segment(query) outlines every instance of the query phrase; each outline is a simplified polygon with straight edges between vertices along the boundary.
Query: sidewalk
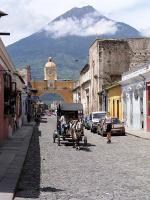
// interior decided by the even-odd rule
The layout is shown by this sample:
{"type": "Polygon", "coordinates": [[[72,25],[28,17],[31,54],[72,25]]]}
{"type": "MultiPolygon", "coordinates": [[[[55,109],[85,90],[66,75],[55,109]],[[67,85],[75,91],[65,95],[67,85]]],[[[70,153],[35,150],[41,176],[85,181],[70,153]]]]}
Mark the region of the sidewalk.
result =
{"type": "Polygon", "coordinates": [[[12,137],[11,139],[6,140],[2,146],[0,148],[0,200],[12,200],[14,196],[15,189],[19,178],[27,152],[30,142],[33,131],[34,126],[34,122],[24,126],[20,129],[16,131],[16,132],[12,137]]]}
{"type": "Polygon", "coordinates": [[[126,128],[126,134],[133,135],[133,136],[141,138],[150,140],[150,132],[149,132],[142,130],[135,130],[126,128]]]}

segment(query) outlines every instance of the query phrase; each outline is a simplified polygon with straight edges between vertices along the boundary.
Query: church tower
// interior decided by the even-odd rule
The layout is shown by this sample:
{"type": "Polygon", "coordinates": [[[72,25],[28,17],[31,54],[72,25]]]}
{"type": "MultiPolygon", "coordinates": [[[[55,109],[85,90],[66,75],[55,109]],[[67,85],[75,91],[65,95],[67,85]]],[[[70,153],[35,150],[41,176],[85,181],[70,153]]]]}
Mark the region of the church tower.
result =
{"type": "Polygon", "coordinates": [[[52,81],[50,80],[54,81],[52,80],[57,80],[57,76],[56,65],[53,61],[52,63],[52,58],[50,57],[49,56],[48,61],[45,65],[44,68],[44,80],[49,80],[52,81]]]}

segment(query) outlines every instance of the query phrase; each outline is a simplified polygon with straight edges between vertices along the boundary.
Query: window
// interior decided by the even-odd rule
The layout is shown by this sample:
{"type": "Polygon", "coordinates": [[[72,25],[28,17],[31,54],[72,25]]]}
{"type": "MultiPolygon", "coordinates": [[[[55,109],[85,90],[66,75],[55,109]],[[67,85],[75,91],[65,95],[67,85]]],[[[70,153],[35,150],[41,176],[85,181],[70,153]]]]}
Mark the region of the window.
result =
{"type": "Polygon", "coordinates": [[[94,113],[93,115],[93,119],[97,119],[104,118],[106,114],[107,113],[94,113]]]}
{"type": "Polygon", "coordinates": [[[112,123],[115,124],[121,124],[121,121],[117,118],[112,118],[112,123]]]}
{"type": "Polygon", "coordinates": [[[11,75],[7,73],[4,73],[3,77],[4,79],[4,114],[6,115],[10,114],[11,110],[11,75]]]}
{"type": "Polygon", "coordinates": [[[115,116],[115,100],[113,98],[113,116],[115,116]]]}

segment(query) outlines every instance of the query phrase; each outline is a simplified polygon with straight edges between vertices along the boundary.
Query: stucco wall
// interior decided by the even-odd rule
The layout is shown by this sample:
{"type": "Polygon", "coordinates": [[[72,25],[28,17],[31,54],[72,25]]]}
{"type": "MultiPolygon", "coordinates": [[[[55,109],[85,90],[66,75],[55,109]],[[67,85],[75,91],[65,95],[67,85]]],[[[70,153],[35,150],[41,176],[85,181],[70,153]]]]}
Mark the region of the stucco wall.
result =
{"type": "Polygon", "coordinates": [[[108,90],[108,111],[109,111],[111,116],[118,117],[119,117],[120,120],[122,120],[122,106],[121,95],[122,93],[121,86],[117,85],[119,86],[115,86],[109,89],[108,90]],[[117,108],[117,100],[119,104],[119,110],[117,110],[118,106],[117,108]],[[119,112],[119,116],[117,116],[117,112],[119,112]]]}
{"type": "Polygon", "coordinates": [[[73,94],[72,92],[74,81],[70,80],[66,81],[67,80],[62,80],[48,81],[40,80],[42,81],[38,80],[40,81],[33,81],[31,82],[32,88],[37,89],[38,93],[37,91],[37,96],[40,96],[45,94],[46,93],[54,93],[60,95],[64,100],[64,101],[69,103],[73,102],[73,94]]]}
{"type": "Polygon", "coordinates": [[[15,72],[15,68],[13,63],[7,52],[5,47],[1,39],[0,40],[0,124],[0,141],[1,141],[12,135],[12,129],[13,131],[12,124],[12,117],[10,116],[4,116],[4,92],[3,77],[3,73],[7,71],[8,73],[8,69],[12,77],[12,81],[15,81],[13,74],[15,72]]]}
{"type": "Polygon", "coordinates": [[[93,110],[93,112],[98,110],[99,105],[97,104],[99,104],[98,97],[97,99],[98,95],[97,94],[99,90],[99,77],[98,79],[99,73],[99,60],[98,47],[98,43],[96,42],[90,47],[89,52],[89,64],[90,66],[89,71],[91,78],[90,96],[90,112],[92,112],[93,110]]]}

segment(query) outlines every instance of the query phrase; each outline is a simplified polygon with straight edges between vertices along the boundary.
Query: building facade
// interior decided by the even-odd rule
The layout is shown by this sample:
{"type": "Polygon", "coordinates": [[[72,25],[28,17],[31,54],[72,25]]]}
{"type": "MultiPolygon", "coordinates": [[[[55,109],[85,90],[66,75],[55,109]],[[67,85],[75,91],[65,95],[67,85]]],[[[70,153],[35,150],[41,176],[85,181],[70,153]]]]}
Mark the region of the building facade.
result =
{"type": "Polygon", "coordinates": [[[32,80],[31,84],[33,89],[37,90],[37,96],[41,96],[47,93],[52,93],[57,94],[62,97],[64,101],[68,103],[72,103],[73,101],[73,92],[72,94],[73,85],[75,81],[73,80],[67,80],[57,79],[57,74],[56,65],[53,61],[52,63],[52,58],[49,58],[47,63],[45,64],[44,69],[44,80],[32,80]]]}
{"type": "Polygon", "coordinates": [[[85,114],[89,114],[91,110],[90,107],[90,92],[91,78],[89,69],[89,65],[87,63],[80,72],[80,79],[74,83],[73,96],[73,101],[77,103],[82,102],[83,106],[83,109],[85,114]]]}
{"type": "MultiPolygon", "coordinates": [[[[31,100],[32,87],[31,84],[31,69],[29,65],[27,65],[27,66],[21,69],[16,70],[18,71],[19,78],[20,76],[23,79],[24,83],[24,85],[22,89],[19,90],[21,90],[21,94],[22,110],[22,124],[28,123],[27,122],[27,113],[32,112],[33,112],[31,108],[32,101],[31,100]]],[[[33,116],[33,113],[32,114],[33,116]]]]}
{"type": "MultiPolygon", "coordinates": [[[[121,75],[126,72],[130,69],[131,70],[135,68],[139,65],[143,65],[150,61],[150,38],[133,38],[131,39],[119,39],[121,40],[115,39],[98,39],[90,46],[89,51],[89,66],[88,73],[84,75],[89,79],[88,83],[89,93],[89,102],[88,107],[90,108],[85,108],[85,110],[89,110],[89,112],[104,110],[108,110],[108,106],[106,102],[105,104],[102,102],[106,101],[105,94],[99,96],[99,94],[103,93],[103,89],[110,85],[114,82],[121,81],[121,75]]],[[[83,92],[83,88],[81,85],[81,80],[84,74],[80,73],[79,81],[76,82],[74,86],[74,95],[75,101],[79,100],[86,106],[85,100],[83,92]]],[[[84,72],[84,67],[83,70],[84,72]]]]}
{"type": "Polygon", "coordinates": [[[107,89],[108,93],[108,112],[110,112],[111,116],[113,116],[119,118],[122,122],[122,102],[121,98],[122,90],[120,85],[119,84],[115,84],[117,85],[114,85],[110,87],[107,89]]]}
{"type": "Polygon", "coordinates": [[[127,72],[122,75],[122,80],[120,83],[122,86],[122,92],[123,112],[123,117],[126,122],[127,127],[133,129],[149,130],[149,114],[150,116],[149,109],[149,84],[148,86],[150,79],[150,62],[146,64],[137,66],[131,70],[127,72]]]}
{"type": "Polygon", "coordinates": [[[12,135],[13,130],[14,126],[14,110],[15,98],[16,86],[14,73],[16,72],[15,67],[9,56],[3,43],[1,39],[0,40],[0,120],[1,124],[0,129],[0,141],[1,141],[12,135]]]}
{"type": "Polygon", "coordinates": [[[130,61],[130,53],[127,42],[123,40],[116,40],[114,39],[110,40],[106,39],[108,40],[96,40],[91,46],[89,50],[89,60],[91,79],[91,87],[90,98],[92,98],[92,101],[90,106],[92,111],[95,111],[102,110],[102,100],[98,93],[103,90],[103,87],[111,84],[112,82],[120,80],[121,76],[122,73],[128,70],[130,61]]]}
{"type": "Polygon", "coordinates": [[[122,90],[121,85],[117,82],[118,83],[114,83],[109,86],[105,87],[101,93],[98,95],[101,95],[102,101],[102,107],[103,111],[107,111],[109,112],[111,116],[119,118],[122,122],[123,118],[122,113],[122,99],[121,101],[122,94],[122,90]]]}

